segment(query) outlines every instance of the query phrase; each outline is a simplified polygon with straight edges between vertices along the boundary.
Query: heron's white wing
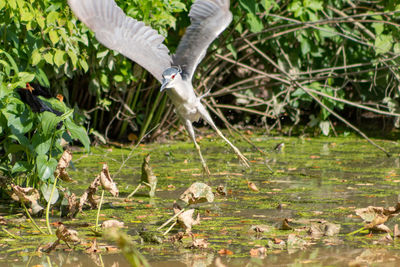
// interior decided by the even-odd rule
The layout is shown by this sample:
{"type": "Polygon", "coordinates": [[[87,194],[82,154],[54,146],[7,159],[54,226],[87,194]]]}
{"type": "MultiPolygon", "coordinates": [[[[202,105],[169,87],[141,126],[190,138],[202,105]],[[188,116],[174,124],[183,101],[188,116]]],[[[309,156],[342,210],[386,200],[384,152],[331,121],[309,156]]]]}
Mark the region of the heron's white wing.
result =
{"type": "Polygon", "coordinates": [[[192,6],[189,15],[191,20],[191,24],[187,29],[179,44],[179,45],[173,58],[173,64],[182,67],[184,79],[191,80],[194,72],[196,68],[205,55],[208,47],[221,32],[229,25],[232,20],[232,15],[229,9],[230,4],[230,0],[197,0],[192,6]]]}
{"type": "Polygon", "coordinates": [[[68,0],[68,3],[76,16],[94,32],[97,40],[109,49],[115,50],[139,64],[147,70],[161,82],[163,71],[171,66],[171,59],[168,48],[163,44],[164,38],[156,31],[143,23],[125,15],[123,11],[119,8],[113,0],[68,0]]]}

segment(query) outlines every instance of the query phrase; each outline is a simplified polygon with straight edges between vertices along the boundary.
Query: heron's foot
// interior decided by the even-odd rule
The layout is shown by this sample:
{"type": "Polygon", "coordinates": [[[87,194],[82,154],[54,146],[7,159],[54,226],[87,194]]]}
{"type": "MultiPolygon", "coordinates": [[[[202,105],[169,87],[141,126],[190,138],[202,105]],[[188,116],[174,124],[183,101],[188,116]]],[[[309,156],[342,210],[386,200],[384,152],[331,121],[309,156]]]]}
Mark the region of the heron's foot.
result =
{"type": "Polygon", "coordinates": [[[245,167],[250,168],[250,163],[248,159],[239,151],[239,148],[238,150],[236,147],[235,152],[237,155],[239,159],[239,160],[245,167]]]}

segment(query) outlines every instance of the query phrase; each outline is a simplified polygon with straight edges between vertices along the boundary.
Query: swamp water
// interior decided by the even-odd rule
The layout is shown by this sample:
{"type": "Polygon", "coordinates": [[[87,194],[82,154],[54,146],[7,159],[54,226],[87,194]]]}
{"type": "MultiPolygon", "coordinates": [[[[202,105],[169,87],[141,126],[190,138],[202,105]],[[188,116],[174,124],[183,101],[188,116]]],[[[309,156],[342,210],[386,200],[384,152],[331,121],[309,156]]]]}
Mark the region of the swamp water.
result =
{"type": "MultiPolygon", "coordinates": [[[[116,199],[106,192],[100,215],[100,222],[113,218],[125,223],[124,232],[137,242],[136,246],[152,266],[359,266],[400,266],[400,242],[385,240],[386,233],[365,231],[348,235],[366,225],[354,210],[371,206],[386,207],[395,206],[398,201],[400,178],[400,144],[392,141],[375,140],[393,155],[389,158],[362,139],[354,138],[288,138],[253,136],[252,141],[269,155],[263,156],[245,143],[235,142],[251,162],[251,169],[243,169],[234,155],[220,139],[208,138],[201,140],[202,150],[212,175],[209,179],[202,176],[200,163],[192,143],[180,141],[164,144],[141,145],[135,149],[131,158],[120,168],[132,148],[93,148],[90,155],[74,151],[73,161],[75,170],[69,168],[68,173],[79,183],[63,184],[79,197],[100,171],[103,163],[107,162],[111,173],[118,185],[120,195],[116,199]],[[193,182],[203,182],[211,186],[215,193],[218,186],[222,185],[227,195],[216,195],[214,203],[195,204],[196,211],[200,213],[200,224],[193,226],[194,239],[207,239],[207,249],[188,248],[192,243],[192,237],[186,236],[179,242],[157,244],[143,241],[145,235],[149,233],[160,237],[167,227],[157,233],[156,229],[173,215],[172,208],[173,203],[193,182]],[[146,189],[142,189],[129,201],[124,201],[125,197],[134,190],[140,180],[142,159],[151,152],[150,164],[158,180],[156,197],[150,201],[146,189]],[[310,225],[322,225],[328,223],[340,228],[339,234],[310,235],[310,225]],[[274,147],[281,142],[285,144],[283,151],[275,151],[274,147]],[[261,247],[266,247],[266,254],[256,251],[261,247]],[[267,164],[273,169],[274,173],[269,170],[267,164]],[[247,183],[254,182],[255,188],[247,183]]],[[[77,230],[83,243],[70,249],[63,242],[50,254],[37,252],[37,248],[56,240],[55,236],[44,236],[34,229],[19,206],[0,202],[0,215],[11,223],[1,226],[15,236],[23,238],[16,239],[4,231],[0,231],[0,266],[130,266],[114,244],[95,234],[91,229],[95,223],[97,211],[86,209],[73,220],[61,219],[55,209],[50,221],[62,221],[70,229],[77,230]],[[86,254],[85,250],[95,238],[101,253],[86,254]]],[[[394,217],[384,224],[392,230],[400,221],[399,217],[394,217]]],[[[176,225],[165,237],[169,237],[183,230],[176,225]]],[[[45,220],[37,218],[37,223],[45,229],[45,220]]]]}

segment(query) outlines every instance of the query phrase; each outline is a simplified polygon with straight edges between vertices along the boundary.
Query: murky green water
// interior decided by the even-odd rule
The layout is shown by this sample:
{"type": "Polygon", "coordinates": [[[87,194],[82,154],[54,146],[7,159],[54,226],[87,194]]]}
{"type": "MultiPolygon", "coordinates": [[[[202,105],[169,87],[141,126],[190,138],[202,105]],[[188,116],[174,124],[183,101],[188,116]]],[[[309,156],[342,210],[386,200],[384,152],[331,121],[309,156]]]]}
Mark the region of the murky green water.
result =
{"type": "MultiPolygon", "coordinates": [[[[133,156],[121,169],[121,164],[128,156],[130,149],[104,148],[94,148],[91,155],[75,152],[74,157],[75,170],[69,170],[70,175],[79,183],[66,185],[79,196],[100,171],[103,162],[107,162],[120,190],[120,198],[113,198],[107,194],[100,221],[115,219],[125,222],[125,231],[138,242],[137,246],[153,266],[215,266],[220,261],[227,266],[342,266],[353,265],[400,266],[400,246],[397,241],[386,243],[378,242],[385,234],[375,233],[371,235],[359,234],[352,236],[347,235],[363,226],[362,220],[355,214],[354,209],[370,206],[394,206],[398,200],[400,177],[399,162],[400,146],[396,141],[376,141],[392,153],[393,157],[389,158],[363,140],[352,138],[271,138],[253,135],[252,140],[269,154],[264,157],[245,143],[237,144],[251,162],[251,169],[242,169],[233,153],[219,139],[207,138],[201,140],[202,149],[213,177],[207,178],[202,176],[200,163],[193,145],[187,141],[140,146],[133,152],[133,156]],[[214,203],[196,205],[202,222],[192,228],[196,238],[206,238],[209,244],[208,249],[188,249],[192,239],[186,236],[181,243],[165,243],[160,245],[141,242],[139,232],[153,231],[172,216],[172,204],[188,186],[197,181],[204,181],[214,189],[222,184],[229,193],[225,196],[217,196],[214,203]],[[129,202],[122,201],[136,186],[140,179],[142,158],[148,153],[152,154],[151,165],[158,178],[157,198],[150,202],[143,189],[129,202]],[[340,234],[332,237],[312,238],[306,232],[305,228],[318,221],[326,221],[341,225],[340,234]],[[274,248],[271,243],[278,243],[294,233],[306,242],[306,246],[274,248]],[[250,257],[250,250],[256,246],[268,246],[266,256],[250,257]],[[254,225],[267,225],[269,231],[258,234],[248,230],[254,225]],[[280,230],[283,219],[289,219],[290,230],[280,230]],[[277,152],[272,149],[279,143],[285,143],[285,151],[277,152]],[[247,180],[256,184],[259,193],[249,189],[247,180]],[[274,169],[272,174],[266,164],[274,169]]],[[[115,261],[121,266],[128,266],[127,261],[117,251],[110,253],[104,250],[111,243],[97,236],[102,253],[93,255],[84,254],[84,244],[66,252],[66,246],[62,245],[49,254],[35,252],[40,245],[53,241],[54,237],[39,237],[26,219],[12,220],[15,227],[6,227],[11,233],[25,238],[17,241],[1,231],[0,266],[111,266],[115,261]]],[[[85,215],[80,214],[73,220],[60,219],[56,210],[51,221],[62,220],[68,227],[78,231],[86,244],[97,237],[88,229],[95,224],[96,210],[84,210],[85,215]]],[[[0,205],[0,215],[7,219],[24,217],[23,211],[6,203],[0,205]],[[19,214],[10,216],[10,212],[19,214]]],[[[400,221],[396,216],[385,224],[391,229],[400,221]]],[[[172,235],[182,230],[176,226],[168,235],[172,235]]],[[[44,222],[39,220],[40,225],[44,226],[44,222]]]]}

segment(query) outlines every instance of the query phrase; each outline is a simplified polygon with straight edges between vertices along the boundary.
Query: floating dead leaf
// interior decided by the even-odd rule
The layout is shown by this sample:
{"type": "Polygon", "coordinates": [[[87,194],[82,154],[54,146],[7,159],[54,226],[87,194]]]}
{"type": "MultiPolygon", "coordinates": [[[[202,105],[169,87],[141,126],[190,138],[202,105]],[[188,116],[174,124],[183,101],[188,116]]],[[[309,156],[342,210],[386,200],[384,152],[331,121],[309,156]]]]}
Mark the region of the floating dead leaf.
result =
{"type": "Polygon", "coordinates": [[[182,232],[178,232],[177,234],[173,235],[172,236],[168,238],[168,241],[173,243],[178,242],[182,242],[181,240],[183,239],[184,235],[184,233],[182,232]]]}
{"type": "Polygon", "coordinates": [[[193,184],[180,196],[180,199],[186,203],[190,204],[194,204],[206,202],[213,202],[214,200],[214,195],[210,186],[200,182],[197,182],[193,184]]]}
{"type": "Polygon", "coordinates": [[[20,201],[21,202],[28,203],[32,209],[32,214],[37,214],[43,210],[43,207],[38,204],[38,200],[40,199],[40,195],[38,190],[34,188],[30,187],[24,188],[17,185],[11,184],[12,189],[14,193],[10,196],[16,201],[20,201]]]}
{"type": "Polygon", "coordinates": [[[192,244],[188,247],[193,249],[195,248],[200,249],[204,249],[208,248],[209,244],[206,240],[207,239],[194,239],[192,243],[192,244]]]}
{"type": "Polygon", "coordinates": [[[310,229],[308,230],[308,234],[310,235],[314,238],[319,238],[323,236],[333,236],[339,234],[340,230],[340,225],[327,222],[322,222],[324,223],[312,223],[310,229]]]}
{"type": "Polygon", "coordinates": [[[218,251],[218,254],[223,255],[233,255],[234,254],[231,250],[227,249],[222,249],[218,251]]]}
{"type": "MultiPolygon", "coordinates": [[[[177,217],[177,221],[186,231],[186,233],[190,233],[193,226],[199,224],[200,222],[200,214],[197,214],[197,216],[195,220],[193,217],[195,210],[196,209],[190,209],[186,211],[185,211],[182,213],[177,217]]],[[[181,210],[178,208],[174,208],[174,213],[177,214],[181,210]]]]}
{"type": "Polygon", "coordinates": [[[280,230],[290,230],[294,229],[289,225],[289,221],[286,217],[282,222],[282,224],[280,228],[280,230]]]}
{"type": "Polygon", "coordinates": [[[100,251],[97,244],[97,240],[95,238],[92,243],[91,241],[91,246],[85,250],[86,253],[91,254],[95,253],[99,253],[100,251]]]}
{"type": "Polygon", "coordinates": [[[59,222],[54,224],[57,225],[56,235],[58,239],[63,241],[68,245],[66,246],[70,247],[69,243],[76,243],[80,242],[80,239],[78,237],[78,232],[74,230],[67,229],[63,223],[59,222]]]}
{"type": "Polygon", "coordinates": [[[142,165],[142,170],[141,181],[145,184],[150,188],[149,195],[150,197],[154,197],[155,195],[156,188],[157,184],[157,178],[154,174],[150,165],[149,166],[150,159],[150,155],[149,153],[146,157],[145,155],[142,165]]]}
{"type": "Polygon", "coordinates": [[[247,182],[249,189],[255,192],[259,192],[259,190],[255,184],[253,182],[247,181],[247,182]]]}
{"type": "Polygon", "coordinates": [[[251,229],[250,227],[249,232],[262,233],[271,231],[271,227],[267,225],[253,225],[255,226],[251,226],[251,229]]]}
{"type": "Polygon", "coordinates": [[[227,195],[227,191],[225,187],[223,186],[225,185],[219,185],[216,189],[217,194],[222,196],[226,196],[227,195]]]}
{"type": "Polygon", "coordinates": [[[98,188],[100,185],[100,176],[97,176],[93,181],[89,187],[87,188],[83,194],[80,199],[79,206],[79,211],[81,212],[84,205],[87,201],[91,208],[93,209],[97,208],[97,202],[95,198],[95,193],[96,193],[98,188]]]}
{"type": "Polygon", "coordinates": [[[124,222],[121,222],[117,220],[106,220],[108,221],[104,221],[101,225],[101,226],[104,230],[104,228],[109,228],[113,227],[120,228],[124,227],[124,222]]]}
{"type": "Polygon", "coordinates": [[[267,251],[268,250],[264,247],[255,247],[257,248],[252,248],[250,251],[250,255],[253,257],[262,257],[266,255],[267,251]]]}
{"type": "Polygon", "coordinates": [[[119,193],[118,189],[116,185],[116,184],[111,177],[109,172],[108,165],[105,163],[103,166],[102,170],[100,174],[100,182],[104,190],[108,191],[109,192],[115,197],[117,197],[119,193]]]}
{"type": "Polygon", "coordinates": [[[70,178],[66,170],[68,168],[69,164],[72,159],[72,154],[69,150],[65,150],[62,155],[59,161],[55,171],[54,174],[55,177],[59,177],[62,180],[68,182],[74,182],[74,180],[70,178]]]}
{"type": "Polygon", "coordinates": [[[295,248],[301,249],[305,249],[308,244],[308,242],[300,238],[295,234],[290,234],[288,235],[287,244],[287,248],[290,249],[297,249],[295,248]]]}
{"type": "Polygon", "coordinates": [[[400,210],[400,202],[395,205],[397,206],[387,208],[371,206],[364,208],[357,209],[355,210],[356,214],[362,218],[366,224],[364,227],[368,229],[370,229],[387,232],[391,232],[389,228],[384,225],[384,224],[388,219],[398,215],[400,210]]]}
{"type": "Polygon", "coordinates": [[[385,244],[392,243],[393,241],[393,240],[392,236],[388,233],[387,233],[378,240],[373,242],[373,244],[385,244]]]}
{"type": "Polygon", "coordinates": [[[67,192],[64,192],[64,199],[66,199],[68,203],[69,204],[64,206],[66,206],[65,210],[67,211],[63,212],[66,217],[71,219],[72,218],[76,216],[76,215],[79,211],[79,202],[78,202],[75,194],[73,193],[69,195],[67,192]]]}

